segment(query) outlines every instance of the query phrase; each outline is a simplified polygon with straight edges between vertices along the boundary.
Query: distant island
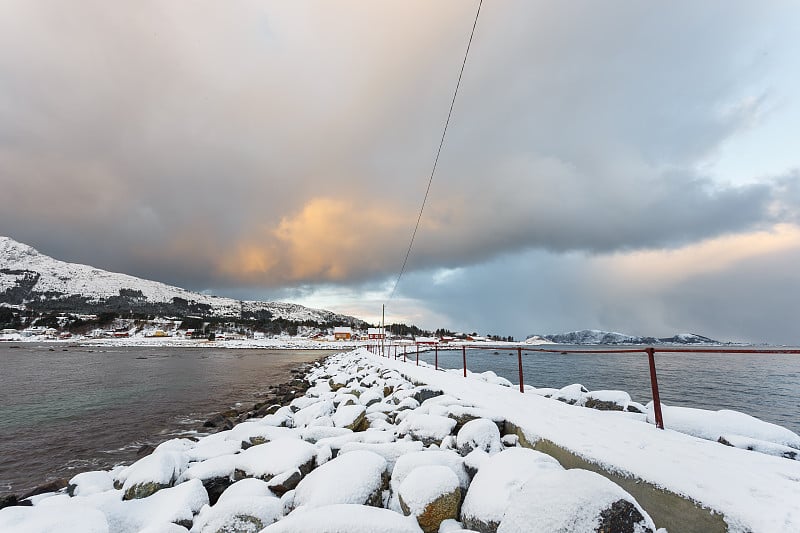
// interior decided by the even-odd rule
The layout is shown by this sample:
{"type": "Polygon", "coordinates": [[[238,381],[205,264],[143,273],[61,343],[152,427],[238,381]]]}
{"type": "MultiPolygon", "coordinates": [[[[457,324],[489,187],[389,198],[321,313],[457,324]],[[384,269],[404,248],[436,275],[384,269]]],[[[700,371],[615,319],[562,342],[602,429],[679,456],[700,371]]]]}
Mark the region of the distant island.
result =
{"type": "Polygon", "coordinates": [[[731,344],[725,342],[721,342],[701,335],[690,333],[677,334],[671,337],[632,336],[621,333],[596,330],[581,330],[564,333],[544,335],[531,335],[527,337],[526,343],[547,342],[559,344],[578,345],[648,345],[655,344],[712,345],[731,344]]]}

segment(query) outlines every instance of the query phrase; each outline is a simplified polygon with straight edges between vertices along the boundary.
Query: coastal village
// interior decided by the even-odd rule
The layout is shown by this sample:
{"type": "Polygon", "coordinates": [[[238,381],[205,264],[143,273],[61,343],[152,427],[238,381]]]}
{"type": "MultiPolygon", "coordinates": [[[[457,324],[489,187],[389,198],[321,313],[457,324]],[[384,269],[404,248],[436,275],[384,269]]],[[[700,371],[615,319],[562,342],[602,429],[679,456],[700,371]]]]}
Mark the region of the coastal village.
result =
{"type": "Polygon", "coordinates": [[[182,318],[163,318],[150,320],[114,318],[104,327],[91,328],[79,333],[64,326],[75,321],[86,324],[97,323],[100,318],[98,314],[63,314],[55,316],[59,327],[34,325],[20,329],[6,328],[0,330],[0,341],[26,341],[31,342],[118,339],[202,340],[215,342],[230,341],[260,341],[277,338],[284,339],[288,337],[317,342],[347,342],[364,344],[385,341],[401,345],[444,345],[458,341],[476,343],[495,341],[513,341],[511,337],[483,336],[474,333],[468,334],[446,332],[449,334],[417,336],[394,334],[391,327],[374,327],[356,328],[349,326],[336,326],[325,329],[311,326],[299,327],[296,335],[272,334],[239,326],[234,322],[205,321],[203,317],[193,316],[182,318]]]}

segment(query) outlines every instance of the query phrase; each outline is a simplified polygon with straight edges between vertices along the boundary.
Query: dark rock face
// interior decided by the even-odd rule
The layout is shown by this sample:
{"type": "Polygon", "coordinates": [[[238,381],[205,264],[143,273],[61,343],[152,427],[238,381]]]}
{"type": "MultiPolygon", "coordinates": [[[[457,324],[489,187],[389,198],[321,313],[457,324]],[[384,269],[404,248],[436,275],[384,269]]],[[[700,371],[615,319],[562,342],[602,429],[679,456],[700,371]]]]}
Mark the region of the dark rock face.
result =
{"type": "Polygon", "coordinates": [[[303,475],[299,469],[296,469],[287,476],[279,476],[270,481],[269,487],[276,495],[281,496],[290,490],[295,489],[303,477],[303,475]]]}
{"type": "Polygon", "coordinates": [[[203,485],[208,494],[209,500],[209,505],[214,505],[225,490],[233,483],[230,478],[226,476],[227,477],[218,477],[202,480],[203,485]]]}
{"type": "Polygon", "coordinates": [[[20,505],[26,505],[30,506],[32,502],[28,501],[19,501],[16,495],[7,495],[0,497],[0,509],[7,507],[15,506],[20,505]]]}
{"type": "Polygon", "coordinates": [[[160,490],[171,486],[168,484],[162,484],[154,482],[147,482],[134,485],[127,489],[123,496],[123,500],[129,500],[145,498],[154,494],[160,490]]]}
{"type": "Polygon", "coordinates": [[[56,492],[67,487],[69,482],[65,479],[57,479],[52,481],[42,484],[38,486],[22,496],[22,500],[38,495],[50,492],[56,492]]]}
{"type": "Polygon", "coordinates": [[[225,429],[231,429],[234,427],[234,423],[231,419],[227,417],[222,413],[217,413],[210,418],[204,422],[203,427],[207,427],[225,429]]]}
{"type": "Polygon", "coordinates": [[[611,507],[601,512],[600,519],[600,524],[595,533],[633,533],[637,531],[649,533],[653,533],[651,529],[644,526],[644,517],[632,503],[622,499],[613,503],[611,507]]]}
{"type": "Polygon", "coordinates": [[[421,404],[426,400],[442,395],[443,391],[426,387],[420,387],[413,396],[414,399],[421,404]]]}
{"type": "Polygon", "coordinates": [[[151,454],[155,451],[155,447],[149,444],[144,444],[146,445],[142,445],[137,451],[136,454],[137,458],[142,458],[151,454]]]}
{"type": "Polygon", "coordinates": [[[615,402],[603,401],[598,400],[593,398],[587,398],[584,405],[586,407],[595,409],[600,410],[605,410],[622,411],[623,407],[615,402]]]}

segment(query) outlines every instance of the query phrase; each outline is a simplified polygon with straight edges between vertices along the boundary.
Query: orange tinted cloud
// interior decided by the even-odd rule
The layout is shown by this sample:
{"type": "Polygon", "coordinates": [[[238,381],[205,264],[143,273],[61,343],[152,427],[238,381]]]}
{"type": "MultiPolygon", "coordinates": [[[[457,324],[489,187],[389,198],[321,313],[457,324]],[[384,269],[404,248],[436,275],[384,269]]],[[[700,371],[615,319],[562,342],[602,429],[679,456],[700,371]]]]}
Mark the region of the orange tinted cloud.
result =
{"type": "Polygon", "coordinates": [[[615,272],[617,278],[632,281],[636,281],[650,285],[667,286],[698,275],[725,271],[746,260],[800,248],[800,227],[790,224],[778,224],[768,230],[723,236],[698,242],[673,250],[648,250],[600,257],[595,260],[596,266],[605,270],[615,272]]]}
{"type": "Polygon", "coordinates": [[[283,217],[276,227],[263,229],[260,234],[237,244],[229,255],[220,261],[219,271],[235,279],[267,282],[322,280],[337,281],[346,279],[355,273],[370,272],[387,267],[387,259],[395,259],[387,251],[405,244],[406,233],[413,222],[412,217],[398,213],[382,204],[373,204],[353,198],[318,197],[310,199],[299,212],[283,217]]]}

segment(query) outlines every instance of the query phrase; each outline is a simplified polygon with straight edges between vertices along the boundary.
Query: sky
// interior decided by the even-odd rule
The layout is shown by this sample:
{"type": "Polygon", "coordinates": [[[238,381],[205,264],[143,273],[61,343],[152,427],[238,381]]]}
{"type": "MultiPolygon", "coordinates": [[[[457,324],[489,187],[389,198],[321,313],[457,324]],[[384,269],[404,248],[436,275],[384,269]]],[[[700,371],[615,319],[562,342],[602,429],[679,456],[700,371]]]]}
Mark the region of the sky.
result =
{"type": "Polygon", "coordinates": [[[245,299],[283,300],[355,315],[375,324],[385,303],[387,321],[514,337],[594,328],[655,337],[690,331],[722,340],[800,344],[800,75],[799,4],[791,1],[740,2],[736,1],[678,2],[485,0],[442,152],[406,271],[390,299],[420,209],[477,8],[477,1],[210,1],[0,0],[0,234],[26,243],[51,256],[210,293],[245,299]]]}

